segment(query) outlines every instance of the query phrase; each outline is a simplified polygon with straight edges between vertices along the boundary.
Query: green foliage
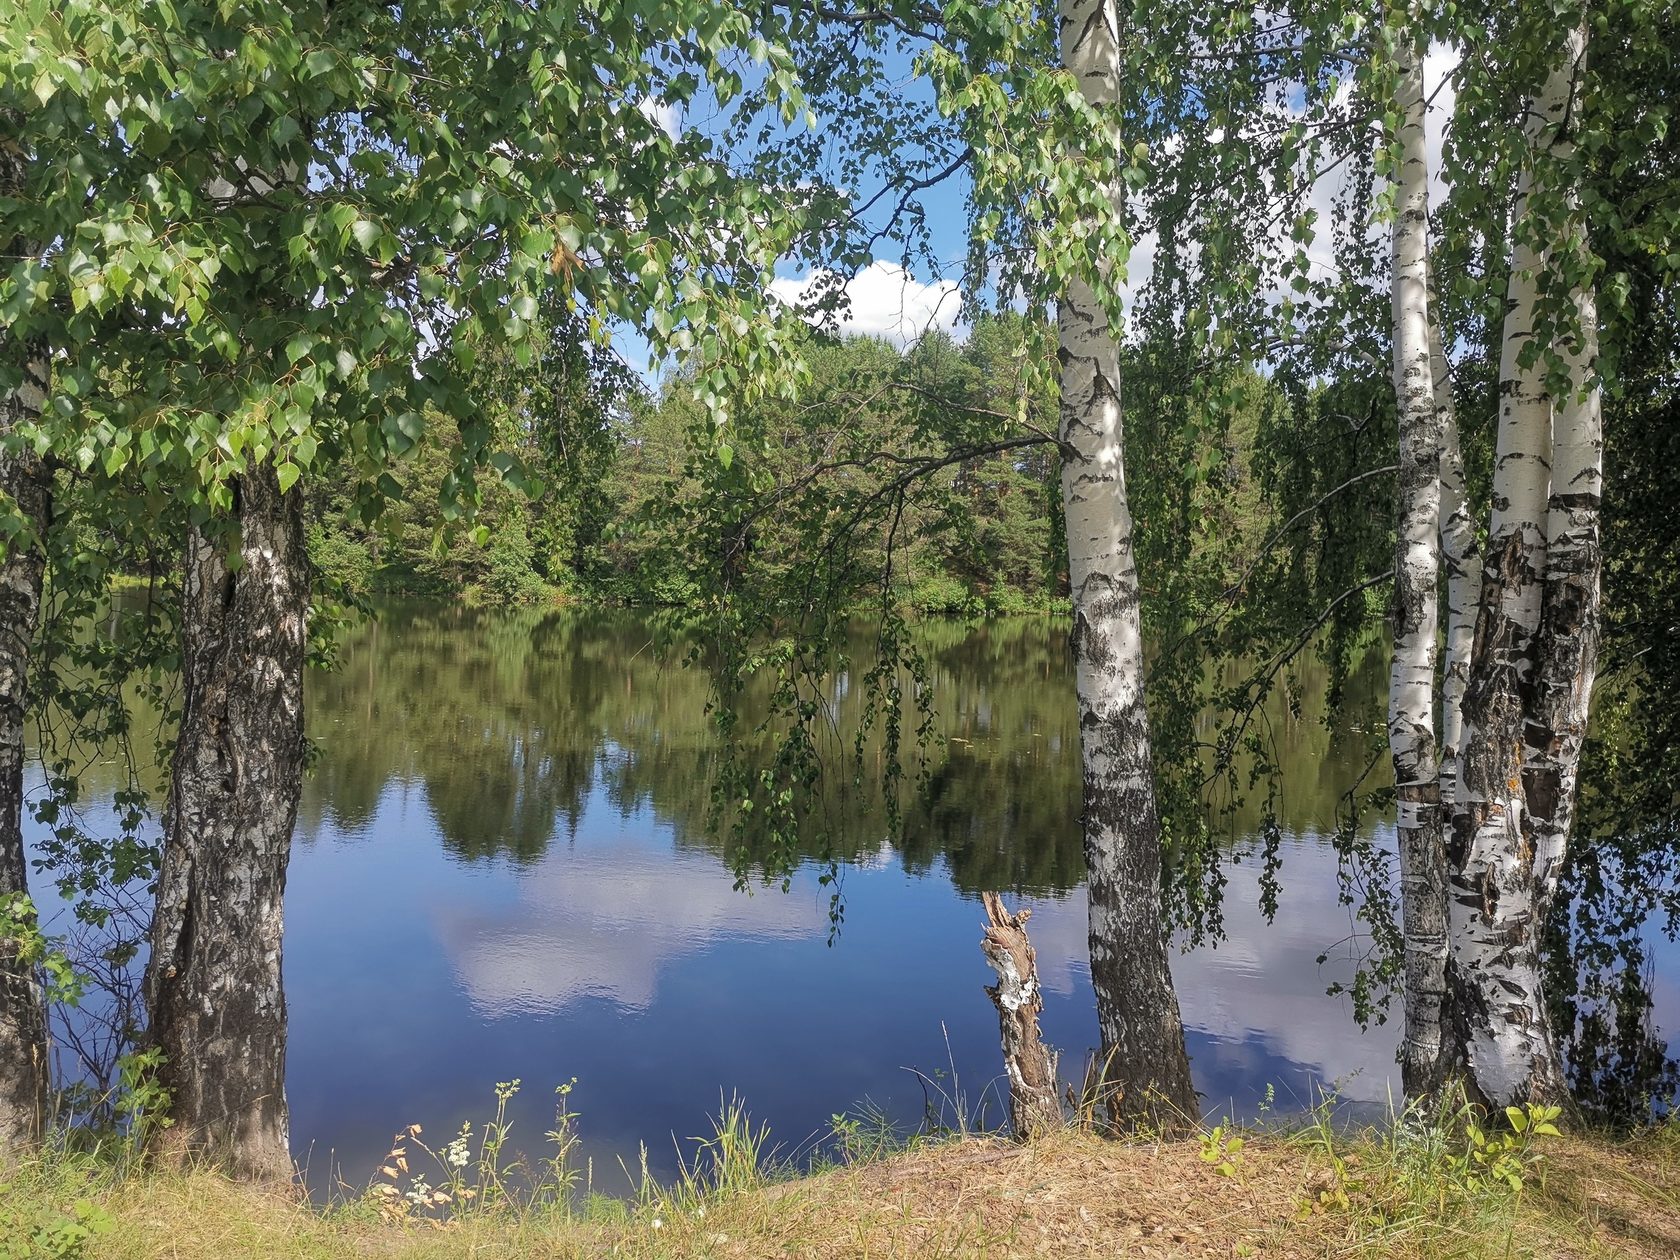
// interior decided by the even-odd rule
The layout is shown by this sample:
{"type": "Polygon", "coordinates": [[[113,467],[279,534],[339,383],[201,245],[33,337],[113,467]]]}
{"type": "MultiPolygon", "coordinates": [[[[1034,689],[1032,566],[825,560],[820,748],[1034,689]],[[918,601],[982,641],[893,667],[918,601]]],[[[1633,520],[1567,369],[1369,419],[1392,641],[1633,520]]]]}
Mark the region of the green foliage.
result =
{"type": "Polygon", "coordinates": [[[481,469],[520,485],[519,462],[491,461],[492,427],[471,403],[473,359],[485,344],[503,344],[525,366],[542,352],[530,336],[545,296],[555,286],[597,340],[611,318],[638,324],[661,350],[696,353],[708,378],[748,385],[758,363],[764,297],[756,279],[778,254],[786,220],[753,186],[739,183],[700,131],[671,138],[641,103],[688,100],[703,81],[722,99],[739,80],[728,62],[740,50],[758,54],[781,105],[796,110],[800,98],[775,34],[700,2],[663,8],[657,25],[570,17],[509,3],[478,10],[466,40],[450,5],[231,3],[54,5],[32,0],[0,45],[1,107],[18,120],[30,179],[7,224],[22,239],[65,244],[14,263],[0,288],[0,305],[18,337],[39,338],[65,355],[56,409],[32,441],[109,477],[132,467],[143,488],[226,510],[230,480],[254,461],[273,461],[284,489],[308,472],[344,466],[364,511],[375,515],[396,493],[389,467],[415,447],[428,406],[460,421],[460,464],[443,488],[446,515],[471,509],[481,469]],[[98,171],[95,197],[84,199],[76,173],[98,171]],[[513,44],[533,50],[524,58],[498,55],[513,44]]]}
{"type": "Polygon", "coordinates": [[[88,1199],[78,1198],[64,1208],[51,1207],[32,1199],[12,1197],[8,1184],[0,1181],[0,1260],[74,1260],[85,1255],[96,1238],[112,1232],[116,1224],[108,1212],[88,1199]]]}
{"type": "Polygon", "coordinates": [[[322,478],[311,497],[311,558],[325,587],[362,601],[372,594],[425,598],[458,598],[503,605],[540,602],[556,588],[578,595],[606,598],[636,595],[633,584],[614,582],[610,552],[621,490],[615,468],[636,440],[631,418],[643,388],[608,345],[591,342],[574,311],[547,302],[537,317],[546,350],[534,367],[521,367],[505,348],[489,343],[476,352],[472,380],[493,440],[487,466],[498,476],[481,487],[471,515],[451,515],[445,506],[463,459],[461,427],[433,409],[426,412],[413,449],[391,476],[401,492],[370,525],[352,492],[353,476],[322,478]]]}
{"type": "Polygon", "coordinates": [[[917,612],[925,615],[955,617],[973,616],[985,612],[984,606],[963,581],[949,574],[937,573],[917,578],[903,593],[903,601],[917,612]]]}
{"type": "Polygon", "coordinates": [[[1527,1168],[1539,1158],[1532,1148],[1536,1138],[1562,1135],[1555,1122],[1561,1113],[1561,1107],[1527,1104],[1524,1108],[1508,1107],[1504,1113],[1510,1130],[1490,1133],[1475,1123],[1466,1124],[1467,1145],[1463,1155],[1450,1157],[1447,1169],[1471,1191],[1493,1184],[1500,1184],[1520,1192],[1527,1168]]]}
{"type": "Polygon", "coordinates": [[[1444,1099],[1431,1109],[1414,1102],[1382,1129],[1350,1136],[1335,1115],[1335,1100],[1327,1097],[1313,1112],[1309,1123],[1291,1137],[1312,1152],[1322,1166],[1309,1183],[1309,1193],[1298,1211],[1302,1218],[1325,1213],[1347,1213],[1379,1228],[1397,1228],[1418,1219],[1448,1220],[1456,1210],[1521,1197],[1530,1177],[1544,1163],[1543,1139],[1559,1137],[1557,1107],[1531,1104],[1507,1109],[1498,1128],[1490,1124],[1482,1109],[1444,1099]]]}
{"type": "Polygon", "coordinates": [[[163,1061],[163,1052],[158,1046],[148,1047],[125,1054],[118,1060],[119,1082],[114,1111],[126,1151],[136,1158],[146,1151],[153,1136],[172,1124],[169,1114],[170,1094],[158,1081],[158,1070],[163,1061]]]}
{"type": "Polygon", "coordinates": [[[798,853],[825,851],[827,831],[815,803],[821,782],[878,783],[891,830],[900,826],[901,739],[923,747],[931,732],[928,666],[906,621],[917,610],[985,610],[1014,581],[1032,584],[1013,599],[1039,603],[1045,573],[1054,566],[1050,532],[1037,511],[1019,512],[1014,503],[1042,506],[1041,485],[1057,475],[1043,434],[1015,426],[1012,405],[997,403],[1023,376],[983,377],[988,345],[1026,347],[1019,321],[968,349],[932,336],[904,355],[883,342],[813,335],[803,354],[812,378],[799,402],[769,401],[738,414],[728,463],[692,451],[667,494],[649,500],[649,513],[697,590],[691,602],[720,691],[715,713],[725,761],[714,783],[714,819],[737,836],[731,850],[761,855],[757,875],[784,880],[798,853]],[[850,753],[828,740],[825,696],[841,675],[861,690],[864,715],[850,753]],[[860,612],[875,620],[874,641],[859,658],[849,655],[848,624],[860,612]],[[756,726],[739,725],[746,696],[762,677],[768,700],[755,702],[756,726]],[[878,726],[887,754],[866,761],[862,741],[878,726]],[[740,749],[768,745],[756,764],[740,756],[740,749]]]}
{"type": "Polygon", "coordinates": [[[372,552],[368,545],[334,528],[317,523],[311,526],[308,538],[308,551],[311,565],[318,579],[332,589],[339,590],[354,598],[365,598],[372,592],[376,570],[372,552]]]}
{"type": "Polygon", "coordinates": [[[1239,1134],[1233,1133],[1228,1120],[1200,1135],[1200,1157],[1203,1162],[1212,1166],[1219,1175],[1227,1177],[1237,1177],[1243,1162],[1242,1152],[1247,1141],[1239,1134]]]}
{"type": "Polygon", "coordinates": [[[75,1002],[81,996],[83,985],[70,960],[54,941],[41,932],[35,905],[27,893],[15,892],[0,895],[0,942],[4,943],[9,958],[14,959],[23,967],[34,969],[45,979],[47,1000],[54,1002],[75,1002]]]}
{"type": "Polygon", "coordinates": [[[486,552],[486,574],[483,586],[484,596],[494,603],[504,605],[532,604],[544,599],[548,588],[535,568],[533,548],[524,530],[516,520],[496,532],[486,552]]]}

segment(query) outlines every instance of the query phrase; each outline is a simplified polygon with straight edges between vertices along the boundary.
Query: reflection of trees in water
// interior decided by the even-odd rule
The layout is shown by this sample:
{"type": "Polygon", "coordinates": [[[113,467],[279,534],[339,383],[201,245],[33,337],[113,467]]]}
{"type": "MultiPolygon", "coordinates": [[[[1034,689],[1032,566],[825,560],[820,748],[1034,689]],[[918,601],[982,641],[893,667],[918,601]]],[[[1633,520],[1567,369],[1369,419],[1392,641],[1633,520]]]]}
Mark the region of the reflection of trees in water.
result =
{"type": "MultiPolygon", "coordinates": [[[[395,610],[346,637],[339,671],[311,679],[311,733],[322,751],[303,806],[307,831],[326,820],[351,833],[369,822],[390,784],[418,784],[450,849],[468,859],[504,855],[521,862],[539,858],[561,826],[574,831],[592,792],[627,818],[645,810],[673,829],[679,845],[710,850],[741,867],[762,865],[753,833],[707,828],[712,792],[708,678],[681,663],[682,649],[660,651],[647,624],[632,615],[565,611],[477,612],[452,608],[395,610]]],[[[932,622],[918,628],[936,691],[938,741],[918,777],[914,757],[901,790],[902,835],[886,835],[878,775],[887,753],[879,730],[856,742],[863,704],[843,673],[831,681],[827,759],[833,767],[813,806],[830,851],[811,847],[802,858],[868,862],[890,844],[912,872],[943,862],[959,889],[1054,893],[1074,887],[1084,877],[1078,810],[1078,739],[1064,623],[1022,617],[974,626],[932,622]]],[[[1286,778],[1282,820],[1294,831],[1328,830],[1337,800],[1365,765],[1360,745],[1339,735],[1312,701],[1326,692],[1321,679],[1302,678],[1303,710],[1274,714],[1273,729],[1286,778]]],[[[1349,692],[1359,700],[1337,723],[1374,722],[1380,670],[1359,674],[1349,692]]],[[[1252,833],[1258,804],[1241,802],[1228,816],[1234,838],[1252,833]]],[[[770,736],[742,725],[743,752],[768,759],[770,736]]],[[[870,639],[860,626],[852,660],[866,660],[870,639]]]]}
{"type": "Polygon", "coordinates": [[[1654,1109],[1671,1110],[1680,1091],[1680,1069],[1653,1018],[1655,968],[1651,950],[1640,941],[1626,939],[1611,943],[1609,955],[1595,959],[1590,948],[1575,953],[1552,951],[1554,997],[1564,1017],[1559,1026],[1569,1030],[1565,1050],[1573,1090],[1583,1109],[1595,1120],[1623,1132],[1650,1122],[1654,1109]],[[1558,973],[1572,962],[1578,964],[1574,979],[1558,973]]]}
{"type": "Polygon", "coordinates": [[[391,782],[423,784],[430,809],[449,848],[468,859],[502,854],[527,862],[544,854],[560,820],[575,828],[593,779],[597,740],[589,715],[591,671],[573,668],[565,628],[536,613],[481,619],[452,610],[392,613],[382,624],[366,626],[345,642],[339,671],[312,679],[311,731],[322,752],[305,800],[305,823],[312,828],[325,818],[351,832],[371,819],[391,782]]]}

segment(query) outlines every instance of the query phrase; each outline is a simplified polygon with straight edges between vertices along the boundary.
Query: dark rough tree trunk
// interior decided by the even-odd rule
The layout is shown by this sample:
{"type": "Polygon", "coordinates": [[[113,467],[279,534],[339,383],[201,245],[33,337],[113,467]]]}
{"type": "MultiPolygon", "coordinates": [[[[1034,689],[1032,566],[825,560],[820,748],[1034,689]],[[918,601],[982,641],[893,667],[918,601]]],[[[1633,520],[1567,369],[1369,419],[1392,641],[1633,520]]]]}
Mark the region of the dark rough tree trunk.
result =
{"type": "Polygon", "coordinates": [[[304,758],[302,687],[309,588],[300,495],[280,493],[273,469],[265,465],[237,479],[234,533],[192,533],[187,546],[182,597],[183,708],[164,823],[164,849],[145,988],[152,1042],[164,1052],[159,1081],[169,1091],[172,1125],[159,1140],[166,1152],[210,1159],[241,1180],[280,1181],[292,1178],[284,1084],[287,1023],[281,972],[282,901],[304,758]]]}
{"type": "Polygon", "coordinates": [[[1036,954],[1024,929],[1032,911],[1007,912],[998,893],[984,892],[981,897],[988,916],[981,948],[999,981],[985,990],[997,1008],[1005,1067],[1010,1084],[1011,1128],[1022,1142],[1060,1125],[1062,1116],[1058,1095],[1058,1056],[1043,1042],[1038,1018],[1042,1008],[1042,989],[1036,965],[1036,954]]]}
{"type": "MultiPolygon", "coordinates": [[[[51,510],[51,477],[31,451],[0,452],[0,490],[27,522],[29,532],[13,535],[0,566],[0,921],[10,916],[3,911],[29,892],[22,833],[23,778],[28,671],[42,595],[44,561],[39,542],[47,528],[51,510]]],[[[20,958],[17,943],[0,934],[0,1152],[29,1144],[39,1136],[45,1116],[48,1081],[46,1017],[42,994],[31,966],[20,958]]],[[[19,342],[0,331],[0,352],[17,363],[23,376],[19,386],[0,395],[0,439],[40,416],[51,372],[43,346],[19,342]]],[[[22,188],[25,172],[23,155],[0,143],[0,195],[22,188]]],[[[10,242],[9,257],[25,256],[27,242],[10,242]]]]}

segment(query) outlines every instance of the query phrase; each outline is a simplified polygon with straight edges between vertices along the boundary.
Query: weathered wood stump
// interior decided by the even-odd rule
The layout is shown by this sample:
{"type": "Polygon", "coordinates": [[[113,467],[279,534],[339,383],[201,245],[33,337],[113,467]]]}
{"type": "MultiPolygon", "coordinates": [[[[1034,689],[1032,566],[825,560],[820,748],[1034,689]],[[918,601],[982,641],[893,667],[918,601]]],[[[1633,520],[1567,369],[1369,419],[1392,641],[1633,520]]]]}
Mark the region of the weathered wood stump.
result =
{"type": "Polygon", "coordinates": [[[998,1011],[1004,1063],[1010,1084],[1011,1122],[1016,1139],[1023,1141],[1062,1124],[1062,1112],[1057,1093],[1058,1055],[1043,1042],[1039,1022],[1043,995],[1036,965],[1036,955],[1024,928],[1032,912],[1024,909],[1013,915],[1006,910],[998,894],[986,891],[981,896],[988,918],[980,948],[999,980],[985,990],[998,1011]]]}

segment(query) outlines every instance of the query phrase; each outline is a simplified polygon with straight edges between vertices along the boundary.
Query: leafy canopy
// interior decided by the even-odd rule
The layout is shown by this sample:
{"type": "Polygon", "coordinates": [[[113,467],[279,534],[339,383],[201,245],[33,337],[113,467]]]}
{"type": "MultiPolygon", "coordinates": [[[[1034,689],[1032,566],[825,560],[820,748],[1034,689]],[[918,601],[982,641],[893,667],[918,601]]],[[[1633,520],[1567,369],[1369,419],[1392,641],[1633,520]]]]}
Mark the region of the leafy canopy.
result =
{"type": "MultiPolygon", "coordinates": [[[[470,390],[475,348],[501,341],[524,363],[539,353],[533,330],[544,292],[557,289],[590,339],[606,339],[616,322],[641,330],[656,352],[690,356],[715,412],[768,372],[775,333],[762,282],[802,212],[800,201],[738,176],[706,135],[668,131],[662,119],[702,89],[727,96],[749,62],[789,117],[801,99],[773,17],[699,1],[647,5],[244,0],[30,1],[0,35],[0,108],[30,164],[26,188],[0,205],[8,232],[33,243],[0,274],[0,312],[18,338],[38,338],[56,353],[52,411],[27,439],[85,472],[132,473],[147,495],[187,496],[204,514],[231,505],[230,477],[271,460],[285,488],[312,470],[349,462],[368,516],[400,489],[388,468],[418,443],[428,406],[461,424],[462,473],[443,487],[451,514],[467,508],[491,438],[470,390]]],[[[494,470],[519,485],[525,475],[516,457],[497,455],[494,470]]],[[[16,384],[17,363],[0,364],[0,388],[16,384]]]]}

